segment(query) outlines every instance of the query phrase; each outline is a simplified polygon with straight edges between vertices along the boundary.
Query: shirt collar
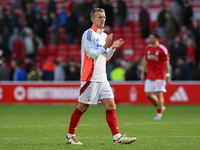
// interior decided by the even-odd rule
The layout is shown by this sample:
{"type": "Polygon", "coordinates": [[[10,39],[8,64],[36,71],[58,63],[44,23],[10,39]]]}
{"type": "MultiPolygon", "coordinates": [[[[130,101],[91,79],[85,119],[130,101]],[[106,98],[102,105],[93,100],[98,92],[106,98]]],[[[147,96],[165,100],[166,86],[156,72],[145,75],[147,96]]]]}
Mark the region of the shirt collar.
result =
{"type": "Polygon", "coordinates": [[[104,30],[105,29],[100,29],[98,28],[93,24],[91,28],[93,31],[99,34],[101,34],[104,30]]]}

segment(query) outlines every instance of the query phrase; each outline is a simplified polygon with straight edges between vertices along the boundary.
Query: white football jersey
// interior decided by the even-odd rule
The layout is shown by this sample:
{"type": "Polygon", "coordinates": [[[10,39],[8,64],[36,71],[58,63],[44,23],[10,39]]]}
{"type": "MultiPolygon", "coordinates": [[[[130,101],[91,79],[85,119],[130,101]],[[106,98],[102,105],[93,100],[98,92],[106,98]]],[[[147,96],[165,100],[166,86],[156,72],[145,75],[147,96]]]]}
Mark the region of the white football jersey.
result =
{"type": "Polygon", "coordinates": [[[109,48],[105,49],[103,46],[105,45],[107,34],[102,31],[104,30],[99,29],[95,26],[93,25],[91,28],[85,31],[82,37],[81,59],[81,81],[87,81],[102,82],[107,80],[106,69],[106,61],[110,59],[112,56],[115,49],[109,48]]]}

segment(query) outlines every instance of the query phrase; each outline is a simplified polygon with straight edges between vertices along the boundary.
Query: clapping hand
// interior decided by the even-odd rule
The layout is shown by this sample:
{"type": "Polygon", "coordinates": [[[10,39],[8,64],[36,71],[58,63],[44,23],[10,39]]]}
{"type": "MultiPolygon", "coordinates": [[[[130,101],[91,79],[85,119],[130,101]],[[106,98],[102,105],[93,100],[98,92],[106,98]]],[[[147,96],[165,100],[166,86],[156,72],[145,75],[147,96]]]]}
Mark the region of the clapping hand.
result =
{"type": "Polygon", "coordinates": [[[123,44],[124,42],[121,37],[120,39],[114,42],[112,46],[113,49],[118,48],[120,48],[123,44]]]}

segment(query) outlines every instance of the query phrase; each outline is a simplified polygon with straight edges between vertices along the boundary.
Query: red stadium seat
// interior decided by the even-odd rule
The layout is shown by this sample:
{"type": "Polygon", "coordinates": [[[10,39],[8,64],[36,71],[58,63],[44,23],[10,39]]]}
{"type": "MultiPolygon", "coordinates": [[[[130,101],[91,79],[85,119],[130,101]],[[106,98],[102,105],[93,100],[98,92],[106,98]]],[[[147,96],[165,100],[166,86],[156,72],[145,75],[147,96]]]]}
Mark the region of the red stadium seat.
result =
{"type": "Polygon", "coordinates": [[[118,27],[113,27],[112,32],[115,34],[123,32],[122,31],[122,29],[118,27]]]}
{"type": "Polygon", "coordinates": [[[47,59],[47,61],[53,61],[54,62],[56,60],[57,56],[48,56],[47,59]]]}
{"type": "Polygon", "coordinates": [[[134,33],[132,32],[126,32],[128,33],[124,33],[124,40],[125,38],[129,38],[133,39],[134,35],[134,33]]]}
{"type": "Polygon", "coordinates": [[[59,56],[58,54],[58,58],[60,58],[62,62],[66,62],[70,59],[69,58],[68,56],[59,56]]]}
{"type": "Polygon", "coordinates": [[[134,44],[134,49],[139,50],[143,50],[147,47],[143,44],[136,44],[135,46],[134,44]]]}
{"type": "Polygon", "coordinates": [[[59,36],[59,44],[66,44],[67,43],[66,40],[67,42],[66,35],[66,34],[60,33],[59,36]]]}
{"type": "Polygon", "coordinates": [[[59,52],[60,50],[64,51],[68,51],[68,48],[66,44],[62,44],[58,45],[59,52]]]}
{"type": "Polygon", "coordinates": [[[44,45],[42,48],[37,51],[37,55],[46,55],[47,53],[47,46],[44,45]]]}
{"type": "Polygon", "coordinates": [[[127,33],[132,33],[133,32],[133,28],[129,26],[127,28],[127,26],[123,28],[123,32],[126,34],[127,33]]]}
{"type": "Polygon", "coordinates": [[[54,56],[57,56],[57,53],[58,49],[56,45],[49,45],[48,48],[48,53],[47,51],[48,55],[54,56]]]}
{"type": "Polygon", "coordinates": [[[134,45],[137,44],[145,44],[145,43],[144,39],[140,38],[137,38],[133,40],[134,45]]]}
{"type": "Polygon", "coordinates": [[[77,44],[72,44],[68,46],[69,50],[70,51],[76,50],[81,48],[80,47],[78,44],[77,44]]]}
{"type": "Polygon", "coordinates": [[[127,43],[123,45],[122,47],[123,51],[125,49],[133,49],[133,44],[131,43],[127,43]]]}
{"type": "Polygon", "coordinates": [[[69,52],[64,50],[65,51],[61,50],[59,51],[58,52],[58,56],[63,56],[68,57],[69,56],[69,52]]]}

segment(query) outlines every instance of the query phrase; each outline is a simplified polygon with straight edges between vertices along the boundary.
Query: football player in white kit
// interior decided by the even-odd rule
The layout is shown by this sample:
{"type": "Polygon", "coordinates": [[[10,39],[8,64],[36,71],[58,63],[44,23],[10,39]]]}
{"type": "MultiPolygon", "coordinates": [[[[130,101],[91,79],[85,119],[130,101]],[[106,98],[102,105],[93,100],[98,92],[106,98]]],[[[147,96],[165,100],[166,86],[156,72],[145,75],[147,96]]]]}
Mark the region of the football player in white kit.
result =
{"type": "Polygon", "coordinates": [[[114,144],[129,144],[135,141],[136,137],[130,138],[121,135],[118,128],[118,124],[115,110],[116,106],[113,93],[109,83],[107,79],[106,70],[106,63],[112,56],[116,48],[121,47],[124,42],[122,39],[120,39],[112,43],[113,34],[112,33],[107,36],[107,34],[103,32],[104,25],[106,20],[105,11],[101,8],[96,8],[91,11],[90,16],[91,20],[93,24],[91,28],[85,31],[82,37],[81,62],[81,84],[80,95],[78,100],[79,102],[77,107],[72,114],[69,126],[68,134],[66,138],[66,144],[83,144],[78,141],[75,135],[76,127],[77,127],[82,115],[88,108],[90,104],[98,104],[99,100],[104,106],[106,111],[106,120],[111,131],[114,139],[114,144]]]}

